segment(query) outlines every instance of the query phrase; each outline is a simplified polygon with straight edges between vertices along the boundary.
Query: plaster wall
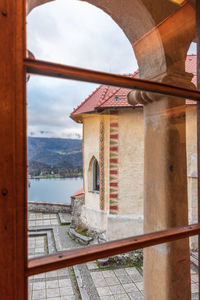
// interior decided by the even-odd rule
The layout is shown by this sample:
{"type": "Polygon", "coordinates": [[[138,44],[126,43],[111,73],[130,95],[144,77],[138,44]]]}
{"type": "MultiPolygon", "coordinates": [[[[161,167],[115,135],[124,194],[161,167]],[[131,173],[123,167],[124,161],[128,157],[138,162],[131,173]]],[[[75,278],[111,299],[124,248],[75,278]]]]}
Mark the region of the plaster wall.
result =
{"type": "Polygon", "coordinates": [[[110,199],[109,194],[110,196],[110,180],[109,176],[110,166],[110,149],[109,151],[110,145],[110,117],[111,116],[107,115],[102,116],[102,117],[104,124],[104,165],[104,175],[105,173],[104,180],[104,185],[105,189],[104,194],[104,204],[105,202],[104,210],[108,212],[109,213],[110,202],[109,204],[110,199]]]}
{"type": "Polygon", "coordinates": [[[143,217],[140,215],[131,214],[123,215],[111,215],[109,214],[107,218],[107,224],[106,239],[109,241],[136,235],[142,234],[143,232],[143,217]]]}
{"type": "Polygon", "coordinates": [[[137,109],[123,110],[120,111],[118,120],[119,124],[119,210],[119,214],[127,214],[143,215],[143,196],[144,174],[144,132],[143,109],[141,108],[135,108],[137,109]]]}
{"type": "Polygon", "coordinates": [[[88,206],[83,205],[85,206],[82,207],[81,218],[82,221],[88,228],[96,230],[97,232],[101,232],[106,231],[107,227],[107,212],[88,207],[88,206]]]}
{"type": "MultiPolygon", "coordinates": [[[[107,239],[110,240],[122,237],[139,234],[143,232],[143,195],[144,173],[144,131],[143,108],[134,108],[120,110],[118,116],[119,138],[119,197],[119,205],[118,216],[109,215],[109,156],[110,116],[97,114],[89,115],[84,115],[83,119],[84,133],[85,140],[83,145],[84,149],[84,169],[85,191],[85,205],[83,209],[82,216],[90,227],[107,231],[107,239]],[[105,212],[100,211],[99,204],[99,193],[91,191],[90,186],[89,166],[93,155],[99,161],[99,133],[101,120],[104,122],[104,157],[105,191],[104,196],[105,200],[105,212]]],[[[186,113],[187,160],[188,186],[189,218],[191,223],[196,221],[197,217],[197,160],[196,111],[195,105],[188,105],[186,113]]]]}
{"type": "Polygon", "coordinates": [[[92,158],[95,157],[99,163],[99,140],[100,120],[100,116],[98,115],[85,115],[83,119],[84,143],[83,141],[84,165],[84,179],[85,201],[85,206],[94,209],[99,210],[99,192],[96,192],[92,191],[92,183],[91,168],[90,163],[92,158]]]}
{"type": "Polygon", "coordinates": [[[197,221],[197,117],[196,106],[194,105],[188,105],[187,107],[186,120],[186,128],[187,150],[187,164],[188,186],[188,192],[189,212],[189,218],[190,222],[194,222],[193,223],[197,221]]]}
{"type": "MultiPolygon", "coordinates": [[[[188,178],[187,176],[188,190],[188,195],[189,217],[189,222],[190,224],[195,223],[197,222],[198,212],[197,206],[198,200],[197,196],[198,197],[197,193],[198,191],[197,168],[197,115],[196,106],[194,105],[190,105],[187,107],[186,120],[186,127],[187,149],[187,172],[188,178]]],[[[194,236],[190,238],[190,245],[192,249],[198,249],[198,236],[194,236]]]]}

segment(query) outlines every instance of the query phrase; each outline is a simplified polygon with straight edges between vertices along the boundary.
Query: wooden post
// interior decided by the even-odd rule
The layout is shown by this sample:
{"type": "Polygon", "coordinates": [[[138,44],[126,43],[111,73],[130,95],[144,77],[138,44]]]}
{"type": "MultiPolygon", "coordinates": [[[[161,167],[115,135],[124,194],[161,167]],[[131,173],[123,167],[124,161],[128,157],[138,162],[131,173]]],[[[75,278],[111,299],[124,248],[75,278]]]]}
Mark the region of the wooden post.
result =
{"type": "Polygon", "coordinates": [[[25,276],[25,271],[27,263],[27,245],[26,196],[27,183],[26,180],[26,119],[25,78],[25,70],[23,66],[23,61],[25,54],[25,4],[23,0],[4,0],[0,2],[0,40],[1,44],[0,51],[0,154],[0,237],[0,298],[4,300],[23,300],[27,299],[27,280],[25,276]]]}
{"type": "MultiPolygon", "coordinates": [[[[200,223],[200,102],[197,102],[197,160],[198,180],[198,223],[200,223]]],[[[199,91],[200,87],[200,0],[196,0],[196,30],[197,50],[197,88],[199,91]]],[[[198,260],[199,284],[200,282],[200,234],[198,237],[198,260]]],[[[199,300],[200,298],[200,283],[199,285],[199,300]]]]}

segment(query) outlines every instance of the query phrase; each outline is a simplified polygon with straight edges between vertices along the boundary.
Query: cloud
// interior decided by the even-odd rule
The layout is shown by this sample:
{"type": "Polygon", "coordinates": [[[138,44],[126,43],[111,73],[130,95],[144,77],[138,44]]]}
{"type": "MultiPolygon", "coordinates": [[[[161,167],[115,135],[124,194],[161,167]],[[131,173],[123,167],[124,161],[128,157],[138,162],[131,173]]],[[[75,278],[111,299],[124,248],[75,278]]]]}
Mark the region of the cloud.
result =
{"type": "MultiPolygon", "coordinates": [[[[137,65],[132,48],[124,33],[112,19],[101,10],[85,2],[72,0],[57,0],[41,6],[33,10],[27,19],[27,41],[28,49],[39,59],[108,72],[122,74],[132,72],[137,69],[137,65]]],[[[31,75],[31,78],[27,85],[28,107],[28,130],[29,134],[47,136],[64,137],[77,135],[81,135],[81,126],[77,124],[68,117],[71,111],[85,99],[98,85],[93,84],[67,80],[56,79],[31,75]]]]}

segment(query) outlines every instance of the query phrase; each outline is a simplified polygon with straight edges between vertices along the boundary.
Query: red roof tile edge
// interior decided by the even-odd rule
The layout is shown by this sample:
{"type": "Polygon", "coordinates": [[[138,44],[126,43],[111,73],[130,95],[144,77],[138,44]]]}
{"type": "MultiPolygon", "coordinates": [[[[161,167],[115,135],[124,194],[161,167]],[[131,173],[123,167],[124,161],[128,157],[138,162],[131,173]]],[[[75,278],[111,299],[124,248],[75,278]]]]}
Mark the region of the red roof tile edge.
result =
{"type": "Polygon", "coordinates": [[[77,196],[83,194],[84,194],[84,190],[83,189],[79,189],[81,190],[76,190],[78,191],[74,192],[73,196],[77,196]]]}
{"type": "MultiPolygon", "coordinates": [[[[93,112],[99,108],[106,109],[115,107],[116,108],[127,108],[132,106],[127,101],[126,94],[120,96],[124,96],[126,99],[121,100],[121,103],[117,101],[113,103],[114,99],[112,99],[117,92],[121,90],[128,90],[128,89],[117,87],[113,87],[106,85],[100,85],[97,89],[93,91],[93,93],[88,96],[69,116],[73,118],[84,113],[89,113],[93,112]],[[99,97],[99,99],[96,98],[98,93],[102,88],[102,90],[101,94],[97,97],[99,97]],[[94,97],[94,105],[90,102],[90,104],[87,102],[92,101],[94,97]],[[111,92],[107,95],[107,93],[111,88],[111,92]],[[84,106],[86,106],[84,112],[84,106]]],[[[192,81],[195,85],[196,83],[196,54],[189,54],[188,56],[187,54],[186,65],[186,71],[192,72],[194,76],[192,81]],[[192,60],[190,59],[193,58],[192,60]]],[[[138,77],[139,71],[138,70],[133,73],[134,74],[123,75],[129,77],[136,78],[138,77]]],[[[186,104],[196,104],[196,101],[190,100],[186,100],[186,104]]],[[[143,106],[141,105],[135,105],[138,106],[143,106]]]]}

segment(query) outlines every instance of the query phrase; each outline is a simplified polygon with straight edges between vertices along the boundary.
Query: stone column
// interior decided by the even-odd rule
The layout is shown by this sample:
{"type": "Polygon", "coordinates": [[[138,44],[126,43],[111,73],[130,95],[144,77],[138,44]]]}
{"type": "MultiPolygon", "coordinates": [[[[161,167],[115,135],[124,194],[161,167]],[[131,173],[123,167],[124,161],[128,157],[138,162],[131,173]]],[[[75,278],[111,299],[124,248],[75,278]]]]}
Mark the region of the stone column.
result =
{"type": "MultiPolygon", "coordinates": [[[[185,99],[178,98],[145,92],[137,92],[129,93],[129,100],[130,104],[143,103],[144,105],[145,139],[144,152],[144,233],[159,231],[178,226],[188,225],[187,181],[186,156],[186,146],[185,99]]],[[[144,282],[145,300],[188,300],[191,298],[190,293],[190,255],[188,238],[174,242],[144,249],[144,282]]],[[[185,77],[179,77],[168,76],[172,81],[181,83],[185,86],[193,87],[190,82],[191,78],[191,74],[185,73],[185,77]]]]}

